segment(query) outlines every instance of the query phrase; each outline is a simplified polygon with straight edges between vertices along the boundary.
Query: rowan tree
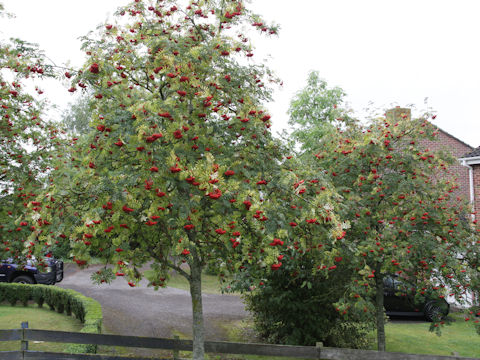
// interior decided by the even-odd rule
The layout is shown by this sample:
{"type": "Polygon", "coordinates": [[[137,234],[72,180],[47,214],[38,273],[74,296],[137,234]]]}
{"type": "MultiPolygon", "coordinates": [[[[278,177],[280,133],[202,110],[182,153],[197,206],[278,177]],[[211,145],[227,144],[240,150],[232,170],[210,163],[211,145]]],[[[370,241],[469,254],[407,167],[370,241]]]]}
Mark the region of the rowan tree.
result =
{"type": "MultiPolygon", "coordinates": [[[[37,46],[18,39],[11,39],[10,41],[0,40],[0,202],[0,259],[15,258],[20,263],[31,256],[31,250],[25,242],[37,225],[27,218],[26,205],[35,198],[45,182],[49,181],[50,168],[54,151],[62,144],[62,134],[57,125],[47,120],[45,114],[46,105],[43,92],[38,85],[39,80],[54,75],[53,68],[45,62],[44,56],[37,46]],[[26,250],[26,256],[19,256],[26,250]]],[[[0,3],[0,16],[3,8],[0,3]]]]}
{"type": "MultiPolygon", "coordinates": [[[[468,258],[478,255],[478,236],[472,224],[468,205],[450,194],[458,187],[448,165],[455,160],[447,153],[426,148],[426,140],[435,140],[439,131],[430,123],[428,114],[416,119],[411,119],[409,109],[397,109],[388,112],[386,117],[372,119],[366,127],[360,124],[339,129],[332,138],[331,144],[315,154],[318,166],[328,172],[330,179],[343,199],[339,215],[350,224],[344,238],[337,243],[336,256],[358,273],[346,296],[336,304],[337,311],[344,315],[365,313],[376,316],[378,349],[385,351],[385,343],[383,297],[384,277],[388,274],[396,274],[414,284],[414,288],[402,290],[405,295],[414,293],[419,304],[427,299],[442,299],[449,296],[462,304],[470,285],[471,274],[468,258]]],[[[444,322],[438,319],[432,325],[433,330],[444,322]]]]}
{"type": "MultiPolygon", "coordinates": [[[[229,273],[244,272],[252,266],[279,269],[289,260],[281,253],[286,246],[304,247],[308,241],[296,238],[296,232],[308,227],[310,233],[320,232],[334,238],[340,234],[329,191],[315,177],[299,178],[288,168],[288,158],[283,155],[282,145],[270,132],[270,116],[261,105],[271,97],[270,82],[276,81],[266,66],[253,61],[253,49],[242,26],[248,24],[261,33],[275,35],[277,27],[267,25],[247,8],[243,1],[190,1],[185,7],[171,0],[149,2],[137,0],[116,13],[118,22],[103,25],[85,39],[83,47],[89,59],[81,70],[64,74],[72,81],[70,93],[81,89],[92,94],[92,126],[97,130],[80,138],[70,151],[71,158],[55,171],[55,181],[46,191],[46,200],[53,195],[57,200],[53,206],[42,206],[41,217],[50,224],[31,235],[38,248],[63,238],[70,240],[77,264],[87,265],[93,253],[115,267],[106,267],[94,275],[97,282],[107,282],[116,277],[124,277],[132,287],[144,276],[155,289],[165,286],[171,269],[189,280],[193,312],[193,355],[195,359],[204,359],[204,339],[201,288],[201,272],[209,262],[219,267],[221,277],[229,273]],[[141,266],[150,262],[150,269],[142,272],[141,266]]],[[[315,247],[316,236],[311,236],[310,247],[315,247]]]]}

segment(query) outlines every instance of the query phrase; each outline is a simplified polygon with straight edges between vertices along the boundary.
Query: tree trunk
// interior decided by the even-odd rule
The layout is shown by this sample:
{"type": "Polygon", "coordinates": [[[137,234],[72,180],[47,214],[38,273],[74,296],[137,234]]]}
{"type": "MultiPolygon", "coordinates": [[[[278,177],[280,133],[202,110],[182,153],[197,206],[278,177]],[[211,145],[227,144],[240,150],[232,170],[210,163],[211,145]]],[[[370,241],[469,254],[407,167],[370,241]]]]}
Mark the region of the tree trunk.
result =
{"type": "Polygon", "coordinates": [[[381,274],[381,266],[377,265],[375,273],[376,293],[376,317],[377,339],[378,351],[386,351],[385,327],[384,308],[384,291],[383,274],[381,274]]]}
{"type": "Polygon", "coordinates": [[[204,360],[204,340],[205,335],[204,333],[203,310],[202,300],[201,279],[202,266],[196,256],[193,256],[193,260],[191,264],[190,291],[192,303],[193,319],[193,360],[204,360]]]}

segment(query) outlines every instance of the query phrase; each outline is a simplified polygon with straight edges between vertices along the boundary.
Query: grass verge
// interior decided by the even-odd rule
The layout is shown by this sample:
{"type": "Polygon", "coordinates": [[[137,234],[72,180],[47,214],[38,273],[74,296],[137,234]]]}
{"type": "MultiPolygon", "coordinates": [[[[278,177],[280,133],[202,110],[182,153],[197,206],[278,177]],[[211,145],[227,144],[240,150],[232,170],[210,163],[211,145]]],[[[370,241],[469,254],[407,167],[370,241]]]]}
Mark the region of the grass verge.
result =
{"type": "MultiPolygon", "coordinates": [[[[441,328],[441,336],[429,331],[430,323],[426,322],[410,321],[409,320],[390,322],[386,324],[386,346],[388,352],[394,352],[439,355],[455,355],[467,357],[480,358],[480,337],[476,332],[471,321],[466,322],[461,313],[452,313],[449,317],[451,323],[441,328]]],[[[222,325],[228,337],[228,341],[237,342],[258,342],[253,331],[253,322],[250,318],[231,322],[222,325]]],[[[221,359],[232,359],[265,360],[265,357],[257,356],[230,356],[221,359]]],[[[376,335],[373,333],[370,335],[374,338],[376,335]]],[[[376,351],[376,345],[371,349],[376,351]]],[[[289,358],[283,358],[285,360],[289,358]]]]}
{"type": "MultiPolygon", "coordinates": [[[[0,305],[0,329],[17,329],[21,328],[21,322],[28,321],[30,328],[34,329],[78,332],[83,328],[83,324],[78,320],[72,317],[44,308],[39,308],[34,305],[30,305],[26,307],[20,306],[0,305]]],[[[29,350],[42,351],[48,351],[61,352],[66,351],[68,344],[36,342],[29,342],[29,350]]],[[[0,342],[2,351],[20,350],[20,341],[0,342]]]]}
{"type": "Polygon", "coordinates": [[[448,316],[452,321],[450,325],[446,325],[441,328],[441,336],[429,331],[430,323],[399,322],[391,322],[386,325],[386,349],[390,352],[398,352],[424,354],[443,355],[450,355],[454,354],[459,356],[480,358],[480,336],[476,333],[471,321],[466,322],[460,313],[453,313],[448,316]]]}

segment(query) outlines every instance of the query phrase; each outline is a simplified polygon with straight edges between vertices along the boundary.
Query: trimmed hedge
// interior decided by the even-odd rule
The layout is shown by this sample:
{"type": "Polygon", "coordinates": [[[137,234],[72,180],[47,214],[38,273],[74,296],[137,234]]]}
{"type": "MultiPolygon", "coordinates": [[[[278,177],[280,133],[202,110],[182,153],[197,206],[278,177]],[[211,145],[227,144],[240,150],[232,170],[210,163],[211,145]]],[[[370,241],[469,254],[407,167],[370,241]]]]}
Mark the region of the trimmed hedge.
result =
{"type": "MultiPolygon", "coordinates": [[[[33,300],[40,308],[46,303],[51,310],[71,316],[72,314],[85,325],[80,332],[87,333],[101,333],[102,317],[102,312],[101,305],[95,300],[85,296],[73,290],[47,285],[35,285],[8,283],[0,283],[0,303],[7,302],[14,307],[19,301],[23,306],[27,306],[29,300],[33,300]]],[[[68,349],[71,353],[96,353],[97,346],[89,344],[71,344],[68,349]]]]}

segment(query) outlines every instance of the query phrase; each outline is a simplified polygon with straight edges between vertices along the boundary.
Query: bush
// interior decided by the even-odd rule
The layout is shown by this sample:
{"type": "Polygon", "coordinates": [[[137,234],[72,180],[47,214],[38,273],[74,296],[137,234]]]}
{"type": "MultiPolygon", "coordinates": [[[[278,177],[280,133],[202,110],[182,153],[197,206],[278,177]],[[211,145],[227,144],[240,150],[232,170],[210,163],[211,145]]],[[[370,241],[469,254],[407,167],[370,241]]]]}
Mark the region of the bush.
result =
{"type": "MultiPolygon", "coordinates": [[[[24,306],[28,306],[28,301],[32,299],[30,288],[21,286],[21,284],[8,284],[12,287],[7,291],[3,291],[0,287],[0,301],[7,301],[11,306],[15,306],[19,302],[24,306]]],[[[0,285],[4,285],[1,282],[0,285]]]]}
{"type": "Polygon", "coordinates": [[[264,286],[244,295],[245,302],[249,311],[253,314],[255,329],[260,337],[270,343],[312,346],[317,342],[323,342],[324,346],[354,348],[368,348],[370,344],[370,338],[368,334],[373,328],[373,323],[348,321],[341,317],[332,304],[338,301],[345,290],[344,285],[349,275],[348,270],[337,267],[336,271],[330,273],[328,278],[312,272],[313,261],[306,256],[296,259],[295,266],[291,269],[283,266],[279,269],[268,273],[264,286]],[[304,269],[299,273],[296,269],[304,269]]]}
{"type": "MultiPolygon", "coordinates": [[[[0,283],[0,302],[6,301],[13,306],[19,301],[25,306],[27,305],[29,300],[33,300],[41,308],[45,302],[50,309],[62,313],[73,315],[85,325],[80,332],[89,333],[100,333],[102,322],[102,311],[101,306],[98,302],[79,293],[73,290],[60,288],[55,286],[18,284],[8,283],[0,283]]],[[[93,345],[74,344],[69,346],[69,351],[73,353],[95,353],[97,346],[93,345]]]]}
{"type": "Polygon", "coordinates": [[[344,348],[367,349],[371,348],[373,341],[369,335],[372,330],[373,324],[362,322],[343,321],[338,318],[334,325],[330,329],[328,335],[324,341],[328,346],[332,346],[340,348],[344,348]]]}
{"type": "Polygon", "coordinates": [[[44,301],[45,303],[44,290],[40,287],[34,287],[32,290],[32,299],[38,306],[39,307],[43,307],[44,301]]]}

